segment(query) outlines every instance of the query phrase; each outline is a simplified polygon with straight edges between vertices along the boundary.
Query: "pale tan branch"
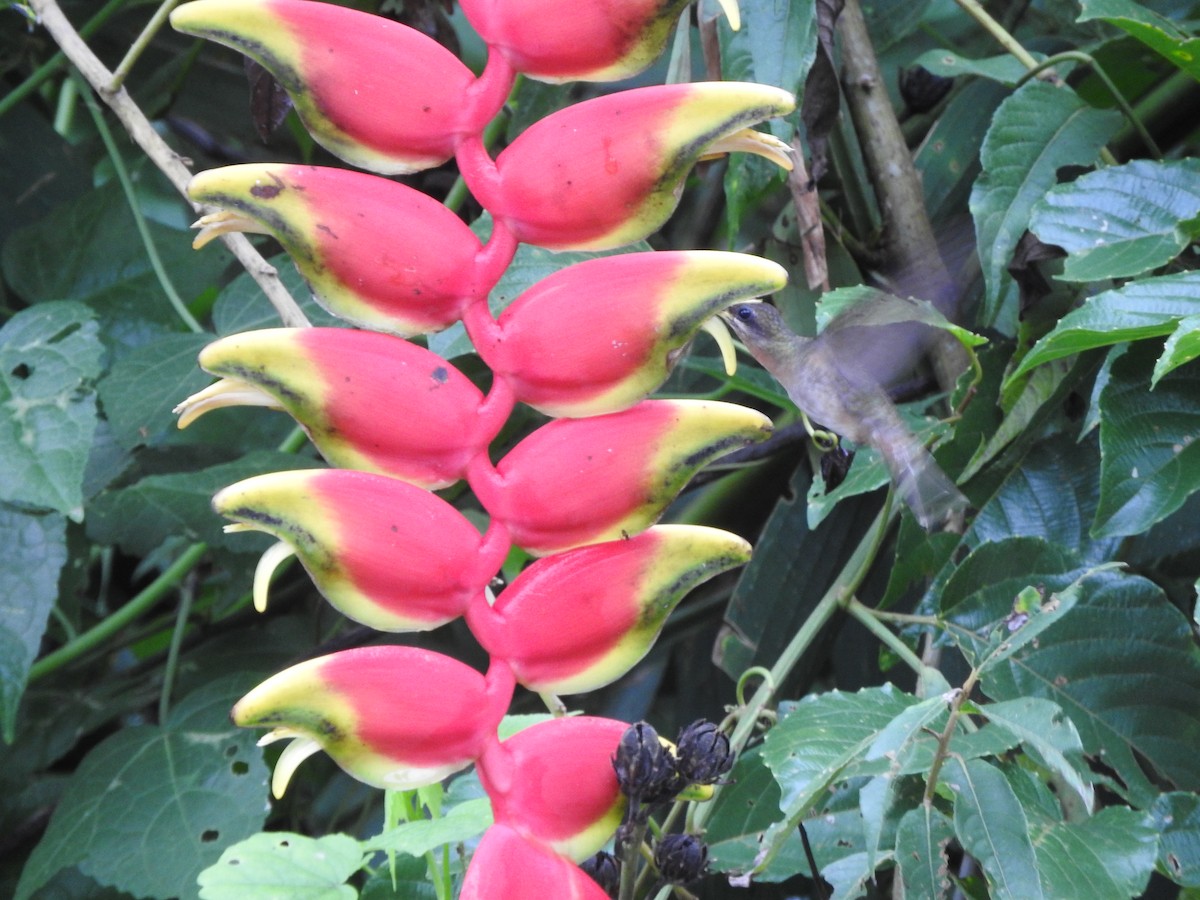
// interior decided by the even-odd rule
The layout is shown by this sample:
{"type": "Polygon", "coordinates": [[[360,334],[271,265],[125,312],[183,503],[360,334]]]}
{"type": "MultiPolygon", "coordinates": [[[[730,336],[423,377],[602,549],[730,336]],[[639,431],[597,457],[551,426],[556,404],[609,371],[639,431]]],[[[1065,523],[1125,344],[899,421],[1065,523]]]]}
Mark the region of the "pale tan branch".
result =
{"type": "MultiPolygon", "coordinates": [[[[124,88],[111,90],[113,75],[90,49],[65,16],[55,0],[30,0],[30,5],[38,19],[65,55],[114,113],[131,138],[183,196],[192,174],[186,162],[160,137],[144,114],[124,88]]],[[[280,281],[276,271],[242,234],[225,235],[222,240],[264,292],[286,326],[303,327],[310,324],[294,299],[280,281]]],[[[201,210],[200,206],[193,203],[193,209],[201,210]]]]}

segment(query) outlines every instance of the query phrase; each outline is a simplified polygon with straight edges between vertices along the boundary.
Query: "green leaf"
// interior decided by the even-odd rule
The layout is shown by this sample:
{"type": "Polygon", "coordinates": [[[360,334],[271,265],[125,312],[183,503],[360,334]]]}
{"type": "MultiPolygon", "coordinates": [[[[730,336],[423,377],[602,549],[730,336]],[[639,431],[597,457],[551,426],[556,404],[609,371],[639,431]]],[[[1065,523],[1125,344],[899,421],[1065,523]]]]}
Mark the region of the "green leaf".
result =
{"type": "Polygon", "coordinates": [[[1083,759],[1083,746],[1077,730],[1071,720],[1065,717],[1061,708],[1047,700],[1031,697],[984,705],[979,710],[991,723],[1012,734],[1048,768],[1060,775],[1065,783],[1071,787],[1090,810],[1094,804],[1094,789],[1084,779],[1089,773],[1083,759]]]}
{"type": "MultiPolygon", "coordinates": [[[[726,783],[713,801],[713,807],[706,823],[705,840],[709,847],[711,866],[718,871],[750,871],[760,850],[760,839],[765,830],[782,819],[778,782],[763,761],[760,746],[740,753],[726,783]]],[[[782,868],[755,875],[762,878],[781,880],[788,877],[803,864],[803,852],[798,840],[787,849],[795,849],[794,856],[785,850],[774,861],[782,868]]]]}
{"type": "Polygon", "coordinates": [[[214,681],[182,700],[162,726],[137,726],[116,732],[91,750],[76,770],[41,840],[29,858],[17,889],[18,900],[30,897],[58,871],[73,865],[98,882],[138,896],[198,898],[197,875],[215,862],[225,848],[260,830],[265,815],[268,772],[255,745],[256,735],[231,725],[227,711],[247,686],[242,677],[214,681]]]}
{"type": "Polygon", "coordinates": [[[1028,831],[1028,822],[1024,811],[1007,779],[992,765],[981,760],[969,760],[964,763],[950,757],[943,769],[941,780],[954,794],[954,826],[956,834],[965,851],[978,861],[987,878],[991,897],[997,900],[1036,900],[1044,896],[1038,875],[1035,853],[1028,831]]]}
{"type": "Polygon", "coordinates": [[[316,839],[293,833],[259,833],[227,848],[217,862],[199,874],[200,897],[204,900],[288,900],[353,900],[358,892],[345,882],[362,867],[364,852],[360,843],[347,835],[333,834],[316,839]]]}
{"type": "MultiPolygon", "coordinates": [[[[51,215],[14,233],[3,249],[2,263],[6,278],[21,297],[32,303],[68,299],[84,302],[106,319],[141,318],[178,326],[176,314],[166,299],[119,185],[114,181],[57,208],[51,215]]],[[[187,233],[148,220],[147,227],[165,268],[185,302],[209,289],[232,260],[231,254],[218,244],[199,254],[192,250],[187,233]]]]}
{"type": "Polygon", "coordinates": [[[0,558],[0,599],[0,634],[0,724],[5,742],[11,743],[14,737],[16,715],[30,667],[38,655],[47,620],[57,598],[60,574],[67,560],[66,521],[57,514],[34,515],[0,504],[0,545],[5,548],[0,558]]]}
{"type": "Polygon", "coordinates": [[[1151,382],[1152,387],[1156,387],[1160,379],[1173,370],[1200,357],[1200,313],[1180,320],[1174,332],[1168,337],[1161,356],[1156,363],[1151,382]]]}
{"type": "Polygon", "coordinates": [[[116,362],[98,386],[100,399],[117,441],[128,450],[142,445],[156,446],[177,429],[173,408],[179,401],[209,384],[213,379],[197,367],[196,355],[213,337],[206,334],[179,334],[165,336],[135,349],[116,362]]]}
{"type": "Polygon", "coordinates": [[[87,522],[88,537],[100,544],[121,546],[125,551],[137,556],[147,556],[169,536],[175,535],[229,549],[247,551],[254,546],[245,535],[223,533],[223,520],[211,510],[211,497],[217,491],[241,479],[274,471],[314,467],[315,461],[294,455],[257,450],[236,461],[190,472],[147,476],[131,486],[100,495],[91,505],[87,522]]]}
{"type": "Polygon", "coordinates": [[[1098,562],[1112,558],[1120,539],[1092,540],[1088,535],[1098,502],[1099,480],[1099,455],[1095,440],[1077,444],[1068,436],[1061,434],[1035,445],[1020,462],[1009,469],[1004,480],[978,513],[964,539],[965,546],[974,548],[1015,535],[1044,539],[1048,543],[1077,554],[1085,562],[1098,562]]]}
{"type": "Polygon", "coordinates": [[[1186,317],[1200,315],[1200,271],[1180,274],[1145,278],[1088,298],[1084,305],[1063,317],[1052,331],[1039,340],[1009,377],[1010,383],[1035,367],[1049,361],[1095,348],[1172,334],[1186,317]]]}
{"type": "MultiPolygon", "coordinates": [[[[219,336],[260,329],[282,327],[278,314],[258,285],[248,273],[242,272],[219,293],[213,308],[213,326],[219,336]]],[[[287,254],[278,254],[267,261],[277,269],[280,281],[297,302],[313,326],[330,327],[345,325],[343,321],[324,310],[313,298],[310,288],[291,262],[287,254]]]]}
{"type": "Polygon", "coordinates": [[[1176,883],[1189,888],[1200,888],[1200,798],[1193,793],[1165,793],[1157,798],[1150,810],[1159,839],[1158,854],[1159,867],[1176,883]]]}
{"type": "MultiPolygon", "coordinates": [[[[1058,705],[1074,723],[1088,757],[1098,758],[1123,781],[1131,802],[1147,806],[1158,793],[1146,773],[1150,771],[1162,782],[1180,789],[1195,790],[1200,786],[1200,757],[1194,751],[1200,744],[1200,650],[1195,645],[1189,623],[1157,586],[1143,578],[1101,571],[1082,583],[1080,598],[1072,611],[1004,665],[991,669],[981,682],[985,694],[998,701],[1040,696],[1058,705]]],[[[1012,606],[1012,590],[1003,584],[993,588],[983,587],[973,605],[977,615],[1003,617],[1012,606]]],[[[1025,576],[1045,585],[1047,591],[1062,590],[1078,573],[1051,574],[1025,576]]]]}
{"type": "Polygon", "coordinates": [[[931,0],[919,0],[915,3],[904,0],[870,0],[862,9],[876,53],[882,54],[899,43],[914,32],[920,24],[931,4],[931,0]]]}
{"type": "Polygon", "coordinates": [[[901,820],[897,832],[895,854],[906,897],[937,899],[948,895],[950,885],[945,847],[953,837],[953,826],[949,819],[934,807],[923,804],[908,811],[901,820]]]}
{"type": "Polygon", "coordinates": [[[975,80],[950,96],[949,103],[933,125],[915,155],[914,164],[919,174],[931,220],[937,221],[953,217],[960,219],[972,185],[979,172],[979,154],[981,146],[996,109],[1009,92],[1002,86],[990,81],[975,80]]]}
{"type": "Polygon", "coordinates": [[[798,92],[815,56],[817,43],[816,18],[810,5],[800,2],[770,4],[754,3],[743,6],[743,27],[737,32],[732,32],[722,25],[722,58],[724,77],[730,80],[749,81],[775,86],[794,93],[798,92]]]}
{"type": "MultiPolygon", "coordinates": [[[[806,813],[834,780],[841,778],[848,767],[860,762],[897,716],[922,702],[889,685],[879,688],[869,688],[853,694],[836,691],[804,697],[786,718],[768,733],[764,744],[763,759],[774,774],[782,791],[781,808],[790,817],[806,813]]],[[[855,774],[881,774],[889,769],[889,762],[879,758],[872,767],[855,766],[855,774]]]]}
{"type": "Polygon", "coordinates": [[[1090,108],[1068,88],[1058,88],[1037,80],[1025,84],[999,106],[981,149],[983,171],[973,187],[969,207],[974,218],[986,288],[982,318],[983,325],[994,325],[1004,311],[1007,316],[1014,311],[1000,309],[1010,277],[1006,268],[1016,245],[1028,225],[1031,208],[1054,185],[1058,168],[1069,165],[1090,165],[1121,122],[1119,114],[1090,108]]]}
{"type": "Polygon", "coordinates": [[[1148,812],[1110,806],[1082,823],[1057,822],[1035,826],[1032,833],[1042,885],[1047,897],[1086,897],[1090,900],[1124,900],[1142,895],[1154,866],[1157,841],[1157,835],[1148,812]]]}
{"type": "Polygon", "coordinates": [[[1200,212],[1200,160],[1189,158],[1163,162],[1140,160],[1087,173],[1071,183],[1054,187],[1034,206],[1029,227],[1043,242],[1060,246],[1069,253],[1060,278],[1081,282],[1136,276],[1171,262],[1197,235],[1195,218],[1200,212]]]}
{"type": "Polygon", "coordinates": [[[1181,30],[1175,23],[1131,0],[1081,0],[1082,11],[1077,21],[1083,22],[1101,19],[1123,30],[1167,59],[1176,66],[1196,79],[1200,81],[1200,40],[1181,30]]]}
{"type": "Polygon", "coordinates": [[[92,384],[100,373],[103,353],[93,315],[84,305],[66,301],[43,304],[23,311],[12,317],[0,330],[0,456],[5,460],[0,470],[0,499],[55,510],[79,522],[83,515],[83,477],[97,422],[96,404],[92,384]]]}
{"type": "MultiPolygon", "coordinates": [[[[935,75],[951,78],[967,75],[983,78],[1013,87],[1027,75],[1029,70],[1025,65],[1014,57],[1008,54],[980,59],[970,59],[948,49],[934,49],[927,51],[914,60],[912,65],[922,67],[935,75]]],[[[1033,54],[1034,58],[1040,62],[1046,57],[1041,54],[1033,54]]]]}
{"type": "Polygon", "coordinates": [[[1148,389],[1157,348],[1148,343],[1136,345],[1112,365],[1109,383],[1101,394],[1101,476],[1099,505],[1092,531],[1098,537],[1138,534],[1180,508],[1188,497],[1200,487],[1200,409],[1195,402],[1200,393],[1200,372],[1194,367],[1178,369],[1161,379],[1153,390],[1148,389]]]}
{"type": "Polygon", "coordinates": [[[443,845],[464,842],[481,834],[492,822],[491,803],[486,797],[460,803],[452,808],[441,818],[408,822],[364,842],[363,849],[370,851],[381,851],[418,856],[443,845]]]}
{"type": "Polygon", "coordinates": [[[835,322],[840,327],[877,327],[912,322],[947,331],[953,335],[966,347],[976,347],[987,343],[987,339],[951,322],[929,301],[902,297],[862,285],[836,289],[823,295],[816,308],[818,329],[822,331],[835,322]]]}

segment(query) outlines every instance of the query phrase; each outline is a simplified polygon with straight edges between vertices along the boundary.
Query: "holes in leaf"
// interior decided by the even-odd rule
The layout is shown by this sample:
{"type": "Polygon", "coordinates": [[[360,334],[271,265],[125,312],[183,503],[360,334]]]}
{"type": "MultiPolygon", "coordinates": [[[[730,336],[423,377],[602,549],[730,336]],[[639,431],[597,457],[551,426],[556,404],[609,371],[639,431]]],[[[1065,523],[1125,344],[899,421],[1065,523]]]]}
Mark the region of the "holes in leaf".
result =
{"type": "Polygon", "coordinates": [[[203,831],[200,838],[202,843],[209,843],[217,841],[220,836],[220,831],[212,829],[208,829],[203,831]]]}
{"type": "Polygon", "coordinates": [[[245,775],[249,772],[249,767],[247,763],[240,761],[236,761],[231,767],[232,774],[240,776],[245,775]]]}
{"type": "Polygon", "coordinates": [[[26,380],[32,375],[33,371],[26,363],[20,363],[12,369],[10,374],[14,377],[20,380],[26,380]]]}

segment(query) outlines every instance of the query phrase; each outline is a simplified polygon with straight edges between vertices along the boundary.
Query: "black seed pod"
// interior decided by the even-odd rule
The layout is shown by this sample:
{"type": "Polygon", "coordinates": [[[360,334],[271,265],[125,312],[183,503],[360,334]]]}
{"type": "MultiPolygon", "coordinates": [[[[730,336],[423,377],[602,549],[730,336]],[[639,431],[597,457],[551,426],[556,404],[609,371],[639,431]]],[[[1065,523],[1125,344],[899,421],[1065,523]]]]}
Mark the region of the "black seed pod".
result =
{"type": "Polygon", "coordinates": [[[840,445],[823,454],[820,458],[820,468],[826,492],[832,491],[842,483],[848,473],[854,458],[854,452],[840,445]]]}
{"type": "Polygon", "coordinates": [[[629,727],[623,734],[613,760],[613,764],[621,790],[634,804],[641,803],[653,804],[673,798],[685,786],[676,771],[674,757],[661,742],[656,731],[648,723],[640,722],[629,727]]]}
{"type": "Polygon", "coordinates": [[[694,835],[680,834],[671,834],[663,837],[656,846],[654,856],[655,865],[664,881],[668,883],[682,885],[696,880],[703,876],[707,867],[708,849],[706,844],[694,835]]]}
{"type": "Polygon", "coordinates": [[[714,723],[704,720],[698,720],[685,728],[680,734],[677,743],[677,769],[683,780],[689,784],[713,784],[731,769],[735,759],[727,736],[719,730],[714,723]]]}
{"type": "Polygon", "coordinates": [[[610,897],[616,898],[620,883],[620,865],[616,857],[604,851],[600,851],[582,862],[580,866],[610,897]]]}

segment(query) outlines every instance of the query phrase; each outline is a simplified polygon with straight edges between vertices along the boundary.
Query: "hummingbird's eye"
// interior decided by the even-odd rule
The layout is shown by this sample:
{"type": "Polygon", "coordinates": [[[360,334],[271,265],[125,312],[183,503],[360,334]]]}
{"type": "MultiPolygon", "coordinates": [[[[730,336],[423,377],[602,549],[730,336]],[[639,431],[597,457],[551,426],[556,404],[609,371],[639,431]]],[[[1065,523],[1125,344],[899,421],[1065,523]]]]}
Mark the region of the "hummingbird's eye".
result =
{"type": "Polygon", "coordinates": [[[735,312],[736,317],[743,322],[750,322],[755,318],[755,314],[753,308],[746,305],[738,307],[735,312]]]}

